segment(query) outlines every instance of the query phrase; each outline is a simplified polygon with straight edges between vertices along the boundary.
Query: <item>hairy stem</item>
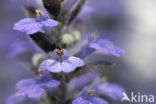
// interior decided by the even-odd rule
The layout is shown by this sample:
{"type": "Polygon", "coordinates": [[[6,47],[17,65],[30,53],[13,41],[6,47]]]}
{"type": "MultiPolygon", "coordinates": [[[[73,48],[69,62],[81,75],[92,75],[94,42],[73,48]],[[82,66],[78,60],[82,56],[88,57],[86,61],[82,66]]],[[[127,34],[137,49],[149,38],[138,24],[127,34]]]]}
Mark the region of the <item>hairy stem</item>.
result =
{"type": "Polygon", "coordinates": [[[62,75],[61,86],[61,104],[65,104],[66,96],[66,85],[65,76],[63,72],[62,71],[62,75]]]}

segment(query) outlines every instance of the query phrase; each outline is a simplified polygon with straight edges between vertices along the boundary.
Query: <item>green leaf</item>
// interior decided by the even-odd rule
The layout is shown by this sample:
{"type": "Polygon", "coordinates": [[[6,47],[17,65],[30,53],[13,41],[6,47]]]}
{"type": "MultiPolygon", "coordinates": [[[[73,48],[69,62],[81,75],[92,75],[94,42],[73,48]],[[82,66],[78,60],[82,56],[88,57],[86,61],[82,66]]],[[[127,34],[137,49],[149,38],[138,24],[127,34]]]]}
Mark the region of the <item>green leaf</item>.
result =
{"type": "Polygon", "coordinates": [[[48,11],[54,18],[55,19],[57,19],[58,15],[59,16],[61,8],[61,2],[58,0],[43,0],[43,4],[44,6],[48,11]]]}
{"type": "Polygon", "coordinates": [[[36,32],[38,33],[32,34],[31,33],[30,38],[42,49],[46,52],[49,53],[51,51],[55,50],[56,48],[56,44],[54,43],[52,38],[48,35],[41,32],[36,32]]]}
{"type": "Polygon", "coordinates": [[[78,3],[75,4],[75,7],[74,7],[69,15],[68,25],[69,24],[75,19],[75,18],[79,13],[80,12],[82,8],[85,3],[86,0],[79,0],[78,3]]]}

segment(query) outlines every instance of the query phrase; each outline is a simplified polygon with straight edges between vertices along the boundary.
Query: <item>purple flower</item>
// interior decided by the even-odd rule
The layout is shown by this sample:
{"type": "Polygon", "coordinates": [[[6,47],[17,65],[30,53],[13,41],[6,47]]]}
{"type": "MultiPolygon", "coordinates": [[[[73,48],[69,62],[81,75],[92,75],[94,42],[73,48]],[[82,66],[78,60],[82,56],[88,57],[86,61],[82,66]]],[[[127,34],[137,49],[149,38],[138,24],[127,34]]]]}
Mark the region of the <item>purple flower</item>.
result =
{"type": "Polygon", "coordinates": [[[33,34],[41,30],[43,26],[53,27],[58,25],[58,22],[52,19],[49,19],[47,10],[45,9],[43,10],[36,10],[37,16],[37,18],[25,18],[21,20],[14,25],[14,29],[22,32],[26,32],[28,34],[33,34]]]}
{"type": "Polygon", "coordinates": [[[14,94],[10,96],[9,96],[6,101],[5,104],[41,104],[39,100],[37,99],[27,98],[29,97],[23,96],[15,96],[14,94]]]}
{"type": "MultiPolygon", "coordinates": [[[[83,87],[87,86],[87,88],[92,89],[97,89],[94,91],[90,90],[93,91],[87,94],[90,94],[96,96],[107,96],[107,97],[112,99],[113,100],[117,100],[122,98],[123,97],[122,93],[125,92],[125,89],[119,85],[114,83],[110,83],[106,81],[107,80],[103,78],[101,79],[99,75],[94,73],[89,73],[85,74],[81,76],[71,80],[68,84],[68,91],[69,93],[73,93],[73,89],[76,93],[76,91],[80,91],[83,87]]],[[[78,102],[78,100],[80,101],[85,99],[81,96],[79,96],[76,101],[78,102]]],[[[74,103],[77,104],[79,103],[74,103]]],[[[94,103],[97,104],[99,103],[94,103]]],[[[88,92],[84,92],[86,93],[88,92]]],[[[86,94],[85,96],[87,96],[86,94]]]]}
{"type": "Polygon", "coordinates": [[[122,93],[125,92],[126,92],[124,88],[121,86],[115,83],[111,83],[107,82],[107,78],[102,78],[101,80],[100,76],[97,76],[94,80],[89,86],[89,88],[93,89],[94,87],[96,90],[95,94],[98,95],[106,96],[112,99],[113,100],[117,100],[122,98],[123,97],[122,93]]]}
{"type": "Polygon", "coordinates": [[[43,94],[44,94],[47,89],[50,88],[57,87],[60,83],[59,81],[55,80],[53,80],[48,72],[45,72],[47,73],[40,71],[42,70],[38,70],[41,72],[40,77],[41,78],[31,78],[19,81],[16,86],[20,89],[15,95],[18,96],[27,96],[33,98],[39,97],[43,94]]]}
{"type": "Polygon", "coordinates": [[[88,89],[87,86],[83,91],[80,96],[73,100],[73,104],[91,104],[89,103],[94,104],[108,104],[108,102],[101,98],[100,98],[96,96],[102,95],[106,96],[114,100],[117,100],[122,98],[123,97],[122,93],[126,91],[123,88],[117,84],[105,82],[100,84],[97,79],[96,81],[95,79],[94,84],[91,84],[89,87],[92,89],[88,89]]]}
{"type": "Polygon", "coordinates": [[[118,57],[124,54],[125,53],[124,50],[121,49],[115,46],[111,41],[103,39],[99,39],[98,41],[97,37],[98,39],[98,35],[95,33],[94,32],[90,38],[89,36],[89,47],[95,49],[95,50],[99,50],[105,53],[108,53],[118,57]]]}
{"type": "Polygon", "coordinates": [[[75,93],[79,92],[86,86],[90,85],[98,76],[99,75],[92,72],[88,72],[90,73],[86,73],[77,77],[75,77],[69,81],[69,83],[67,85],[67,94],[69,98],[73,98],[74,95],[75,97],[75,93]]]}
{"type": "Polygon", "coordinates": [[[119,85],[118,84],[105,82],[106,83],[101,84],[96,87],[97,91],[97,93],[101,95],[105,95],[109,97],[114,100],[117,100],[122,98],[123,97],[122,93],[125,92],[125,89],[123,88],[119,85]]]}
{"type": "Polygon", "coordinates": [[[44,61],[40,64],[40,68],[41,70],[45,70],[56,73],[63,72],[68,73],[73,71],[78,67],[80,67],[84,65],[84,61],[77,57],[72,56],[70,57],[66,56],[64,50],[56,50],[55,52],[54,59],[49,59],[44,61]]]}
{"type": "Polygon", "coordinates": [[[99,77],[97,77],[92,83],[92,84],[88,87],[93,89],[94,87],[96,90],[96,95],[99,95],[106,96],[112,99],[113,100],[117,100],[122,98],[123,97],[122,93],[125,92],[126,92],[124,88],[121,86],[115,83],[111,83],[107,82],[105,78],[103,79],[102,79],[99,77]]]}
{"type": "Polygon", "coordinates": [[[89,55],[95,51],[95,49],[89,47],[91,46],[88,44],[86,44],[86,45],[82,47],[80,51],[78,52],[77,56],[83,59],[84,58],[89,55]]]}
{"type": "Polygon", "coordinates": [[[73,100],[72,104],[108,104],[108,102],[103,99],[99,97],[94,96],[93,92],[96,91],[95,89],[91,90],[87,89],[89,88],[84,88],[84,89],[81,94],[80,96],[73,100]]]}

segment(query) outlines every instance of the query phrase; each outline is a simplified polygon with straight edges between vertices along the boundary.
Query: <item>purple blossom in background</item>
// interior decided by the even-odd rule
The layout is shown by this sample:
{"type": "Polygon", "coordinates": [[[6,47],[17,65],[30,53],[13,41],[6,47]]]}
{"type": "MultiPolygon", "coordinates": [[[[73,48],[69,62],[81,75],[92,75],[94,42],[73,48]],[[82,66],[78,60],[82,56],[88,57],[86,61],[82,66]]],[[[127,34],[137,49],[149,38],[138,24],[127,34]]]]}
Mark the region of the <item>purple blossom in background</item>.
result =
{"type": "Polygon", "coordinates": [[[93,80],[95,81],[91,81],[93,82],[89,85],[89,88],[93,89],[94,87],[96,90],[95,95],[103,95],[108,97],[112,99],[113,100],[118,100],[122,98],[123,97],[122,93],[125,92],[126,92],[124,88],[121,86],[115,83],[111,83],[107,82],[103,77],[103,79],[99,77],[101,76],[98,76],[93,80]]]}
{"type": "Polygon", "coordinates": [[[93,95],[89,95],[89,93],[90,93],[88,88],[84,88],[84,90],[82,92],[80,96],[73,100],[72,104],[108,104],[108,102],[101,98],[97,97],[93,95]]]}
{"type": "Polygon", "coordinates": [[[94,10],[94,9],[89,6],[88,7],[87,5],[83,7],[79,15],[82,16],[87,15],[95,11],[94,10]]]}
{"type": "Polygon", "coordinates": [[[14,25],[14,29],[22,32],[26,32],[28,34],[33,34],[41,30],[43,26],[53,27],[58,25],[58,22],[52,19],[49,19],[47,10],[45,9],[43,10],[36,10],[37,16],[37,18],[25,18],[21,20],[14,25]]]}
{"type": "Polygon", "coordinates": [[[15,43],[11,44],[10,49],[7,55],[9,59],[10,58],[11,58],[21,54],[27,51],[31,51],[35,52],[36,50],[34,46],[33,48],[33,46],[30,42],[26,41],[16,41],[15,43]]]}
{"type": "Polygon", "coordinates": [[[97,50],[101,51],[105,53],[108,53],[117,57],[118,57],[124,54],[125,53],[124,50],[121,49],[114,45],[111,41],[103,39],[97,39],[98,37],[96,36],[98,35],[93,33],[93,35],[91,38],[90,35],[88,41],[89,39],[89,47],[94,49],[97,50]]]}
{"type": "Polygon", "coordinates": [[[123,49],[121,49],[114,45],[111,41],[104,39],[99,39],[99,37],[96,33],[92,33],[94,34],[88,35],[88,43],[84,46],[83,46],[81,50],[77,55],[78,56],[82,58],[84,58],[92,53],[97,50],[97,51],[101,51],[105,54],[110,54],[115,56],[118,57],[124,54],[125,53],[123,49]]]}
{"type": "Polygon", "coordinates": [[[97,77],[99,76],[95,73],[89,72],[91,73],[87,73],[82,75],[78,77],[76,77],[70,80],[70,82],[68,84],[68,88],[69,92],[73,92],[72,91],[81,89],[85,87],[86,85],[91,84],[91,82],[95,80],[96,76],[97,77]]]}
{"type": "Polygon", "coordinates": [[[96,99],[98,98],[93,98],[96,96],[103,95],[101,96],[106,96],[111,99],[116,101],[117,100],[121,99],[123,97],[122,93],[125,92],[125,89],[119,85],[114,83],[110,83],[101,78],[100,77],[98,74],[92,73],[88,73],[86,74],[80,76],[80,77],[72,79],[69,83],[68,86],[68,90],[70,93],[77,90],[78,91],[80,91],[80,88],[83,88],[87,86],[81,95],[73,101],[73,104],[87,104],[92,102],[94,104],[94,103],[97,104],[106,104],[104,103],[96,102],[97,101],[101,101],[96,99]],[[93,97],[92,95],[88,95],[90,89],[95,89],[95,92],[93,93],[91,93],[95,96],[93,97]],[[90,99],[95,99],[94,100],[89,101],[91,100],[90,99]],[[95,100],[95,102],[93,101],[95,100]]]}
{"type": "Polygon", "coordinates": [[[39,100],[40,99],[35,99],[29,98],[25,96],[18,96],[12,95],[10,96],[9,96],[5,103],[6,104],[41,104],[39,100]]]}
{"type": "Polygon", "coordinates": [[[107,40],[99,40],[95,42],[91,42],[90,45],[91,48],[102,51],[105,53],[108,53],[118,57],[124,54],[124,51],[121,49],[115,46],[114,45],[111,41],[107,40]]]}
{"type": "Polygon", "coordinates": [[[50,75],[50,74],[46,72],[47,73],[39,74],[42,76],[39,78],[31,78],[23,80],[21,80],[17,83],[16,87],[20,89],[15,95],[18,96],[27,96],[33,98],[39,97],[43,94],[44,94],[47,88],[51,88],[56,87],[61,84],[60,83],[60,82],[56,80],[53,80],[50,75]]]}
{"type": "Polygon", "coordinates": [[[101,84],[96,87],[97,91],[97,93],[101,95],[105,95],[109,97],[114,100],[117,100],[122,98],[123,96],[123,94],[121,93],[125,92],[125,89],[119,85],[114,83],[104,82],[106,83],[101,84]]]}
{"type": "Polygon", "coordinates": [[[78,67],[80,67],[84,65],[84,61],[77,57],[72,56],[70,57],[69,57],[64,54],[66,53],[62,51],[64,50],[56,50],[55,53],[56,53],[54,57],[56,58],[52,59],[49,59],[44,61],[40,64],[40,68],[41,70],[45,70],[56,73],[63,72],[68,73],[73,71],[78,67]]]}
{"type": "Polygon", "coordinates": [[[95,49],[89,47],[89,44],[88,44],[84,46],[83,46],[80,51],[77,55],[79,57],[83,59],[84,58],[89,55],[95,51],[95,49]]]}

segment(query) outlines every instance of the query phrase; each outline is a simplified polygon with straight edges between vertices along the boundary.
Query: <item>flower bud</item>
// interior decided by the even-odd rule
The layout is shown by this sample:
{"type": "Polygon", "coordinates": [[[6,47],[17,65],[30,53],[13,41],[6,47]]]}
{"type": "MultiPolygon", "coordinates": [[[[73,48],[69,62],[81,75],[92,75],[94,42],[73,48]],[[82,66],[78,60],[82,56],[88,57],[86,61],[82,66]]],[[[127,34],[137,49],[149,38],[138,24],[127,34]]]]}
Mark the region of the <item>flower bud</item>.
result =
{"type": "Polygon", "coordinates": [[[81,33],[80,32],[76,30],[76,31],[73,32],[72,35],[74,39],[74,41],[79,41],[81,37],[81,33]]]}
{"type": "Polygon", "coordinates": [[[62,38],[62,43],[67,44],[65,45],[69,45],[73,43],[74,41],[74,39],[72,35],[70,34],[64,34],[62,38]]]}
{"type": "Polygon", "coordinates": [[[38,66],[45,58],[45,56],[43,54],[39,53],[37,54],[36,54],[32,57],[32,61],[35,66],[38,66]]]}

